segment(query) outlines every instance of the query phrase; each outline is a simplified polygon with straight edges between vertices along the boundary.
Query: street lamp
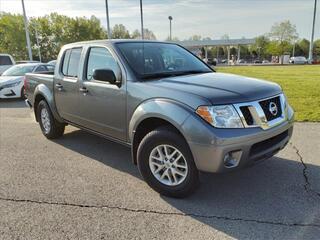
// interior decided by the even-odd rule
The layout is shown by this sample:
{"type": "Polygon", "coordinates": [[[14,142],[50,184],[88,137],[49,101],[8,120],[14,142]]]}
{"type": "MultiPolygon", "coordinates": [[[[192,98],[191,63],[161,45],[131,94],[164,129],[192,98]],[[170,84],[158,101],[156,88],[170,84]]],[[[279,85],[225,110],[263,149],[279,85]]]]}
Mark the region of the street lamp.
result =
{"type": "Polygon", "coordinates": [[[21,0],[22,4],[23,13],[24,19],[25,30],[26,36],[27,45],[28,51],[29,59],[30,61],[34,60],[32,58],[32,52],[31,48],[30,39],[28,27],[28,21],[26,15],[25,7],[24,4],[24,0],[21,0]]]}
{"type": "Polygon", "coordinates": [[[141,21],[141,38],[144,39],[144,35],[143,20],[143,11],[142,4],[142,0],[140,0],[140,7],[141,21]]]}
{"type": "Polygon", "coordinates": [[[109,14],[108,1],[109,0],[105,0],[106,10],[107,25],[108,37],[108,39],[111,39],[112,37],[110,26],[109,14]]]}
{"type": "Polygon", "coordinates": [[[312,63],[313,57],[313,44],[314,36],[315,26],[316,12],[317,4],[317,0],[315,0],[314,4],[314,8],[313,21],[312,30],[310,42],[309,49],[309,55],[308,59],[309,63],[312,63]]]}
{"type": "Polygon", "coordinates": [[[172,16],[170,16],[168,17],[170,24],[170,37],[169,38],[171,42],[172,40],[172,20],[173,20],[172,16]]]}

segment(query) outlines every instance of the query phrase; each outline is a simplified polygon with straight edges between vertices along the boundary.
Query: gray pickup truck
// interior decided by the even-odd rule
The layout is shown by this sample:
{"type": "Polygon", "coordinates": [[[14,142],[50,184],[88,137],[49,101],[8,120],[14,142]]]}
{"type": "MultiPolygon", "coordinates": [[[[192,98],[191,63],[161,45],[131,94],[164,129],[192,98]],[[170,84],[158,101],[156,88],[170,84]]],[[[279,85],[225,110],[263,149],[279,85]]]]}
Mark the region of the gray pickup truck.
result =
{"type": "Polygon", "coordinates": [[[280,86],[270,82],[228,74],[217,73],[194,55],[179,45],[163,42],[128,40],[104,40],[76,43],[64,46],[59,54],[54,74],[26,74],[25,86],[28,105],[34,108],[34,113],[44,135],[49,139],[61,137],[67,124],[69,124],[131,147],[133,164],[137,164],[142,176],[153,189],[164,195],[175,197],[183,197],[189,195],[196,189],[199,182],[198,171],[215,172],[226,172],[256,163],[261,160],[269,158],[285,147],[292,135],[294,114],[280,86]]]}

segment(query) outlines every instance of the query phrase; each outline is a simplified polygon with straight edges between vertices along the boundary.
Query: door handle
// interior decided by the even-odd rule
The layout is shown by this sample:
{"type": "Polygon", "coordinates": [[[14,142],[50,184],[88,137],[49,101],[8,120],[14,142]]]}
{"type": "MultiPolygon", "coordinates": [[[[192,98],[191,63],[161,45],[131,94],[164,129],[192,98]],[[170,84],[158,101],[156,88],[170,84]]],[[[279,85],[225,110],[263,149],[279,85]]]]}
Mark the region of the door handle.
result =
{"type": "Polygon", "coordinates": [[[61,91],[62,91],[63,87],[60,83],[58,83],[55,85],[58,90],[61,91]]]}
{"type": "Polygon", "coordinates": [[[83,93],[88,93],[88,91],[86,87],[82,87],[78,90],[83,93]]]}

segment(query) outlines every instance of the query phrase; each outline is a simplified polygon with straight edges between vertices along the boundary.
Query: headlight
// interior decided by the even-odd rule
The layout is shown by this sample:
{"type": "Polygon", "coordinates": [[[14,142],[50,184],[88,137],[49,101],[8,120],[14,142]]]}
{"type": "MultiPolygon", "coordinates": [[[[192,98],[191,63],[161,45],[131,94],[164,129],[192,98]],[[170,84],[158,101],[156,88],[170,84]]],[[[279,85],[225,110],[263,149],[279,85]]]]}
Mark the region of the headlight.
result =
{"type": "Polygon", "coordinates": [[[220,128],[242,128],[244,127],[240,118],[234,107],[231,105],[218,105],[216,106],[201,106],[197,108],[196,113],[200,116],[206,121],[215,127],[220,128]]]}
{"type": "Polygon", "coordinates": [[[16,82],[4,85],[1,87],[2,89],[7,88],[9,88],[17,86],[21,83],[21,81],[17,81],[19,82],[16,82]]]}

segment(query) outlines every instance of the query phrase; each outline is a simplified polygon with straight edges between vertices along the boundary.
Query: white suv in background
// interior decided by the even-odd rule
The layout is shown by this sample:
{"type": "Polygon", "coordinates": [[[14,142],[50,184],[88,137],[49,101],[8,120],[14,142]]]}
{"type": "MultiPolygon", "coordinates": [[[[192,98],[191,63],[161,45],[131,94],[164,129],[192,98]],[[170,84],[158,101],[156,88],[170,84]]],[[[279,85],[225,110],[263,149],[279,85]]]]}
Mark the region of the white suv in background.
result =
{"type": "Polygon", "coordinates": [[[8,54],[0,54],[0,74],[1,76],[3,72],[10,67],[15,64],[15,62],[12,56],[8,54]]]}
{"type": "Polygon", "coordinates": [[[295,57],[291,57],[289,61],[289,63],[294,64],[306,64],[308,63],[307,59],[303,56],[297,56],[295,57]]]}

